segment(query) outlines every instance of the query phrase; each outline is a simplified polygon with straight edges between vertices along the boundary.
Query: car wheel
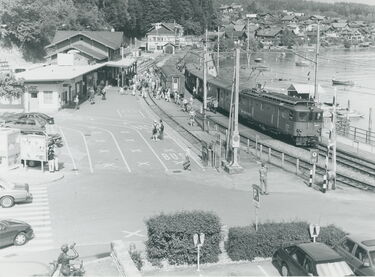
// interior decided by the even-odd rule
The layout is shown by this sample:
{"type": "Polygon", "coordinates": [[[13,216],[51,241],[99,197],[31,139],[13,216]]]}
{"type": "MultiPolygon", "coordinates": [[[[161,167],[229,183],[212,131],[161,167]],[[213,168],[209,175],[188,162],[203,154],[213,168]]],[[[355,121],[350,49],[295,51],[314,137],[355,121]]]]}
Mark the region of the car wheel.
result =
{"type": "Polygon", "coordinates": [[[28,162],[27,160],[27,165],[30,167],[36,167],[37,166],[37,162],[33,160],[29,160],[28,162]]]}
{"type": "Polygon", "coordinates": [[[13,206],[14,204],[14,198],[10,196],[5,196],[0,199],[0,205],[4,208],[9,208],[13,206]]]}
{"type": "Polygon", "coordinates": [[[14,245],[19,246],[24,245],[26,243],[27,239],[25,233],[21,232],[19,233],[18,233],[14,240],[14,245]]]}
{"type": "Polygon", "coordinates": [[[289,276],[289,270],[286,264],[283,264],[281,268],[281,272],[280,272],[282,276],[289,276]]]}

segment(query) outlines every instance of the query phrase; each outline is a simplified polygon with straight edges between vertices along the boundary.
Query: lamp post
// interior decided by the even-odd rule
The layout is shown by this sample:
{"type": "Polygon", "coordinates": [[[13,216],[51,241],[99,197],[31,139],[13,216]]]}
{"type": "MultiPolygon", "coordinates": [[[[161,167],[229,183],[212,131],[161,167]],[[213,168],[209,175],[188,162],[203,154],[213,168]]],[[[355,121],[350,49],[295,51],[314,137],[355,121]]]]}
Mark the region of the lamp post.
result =
{"type": "Polygon", "coordinates": [[[204,243],[205,235],[204,233],[199,233],[201,234],[194,234],[193,239],[195,247],[197,247],[197,270],[199,273],[200,269],[200,247],[202,247],[204,243]]]}

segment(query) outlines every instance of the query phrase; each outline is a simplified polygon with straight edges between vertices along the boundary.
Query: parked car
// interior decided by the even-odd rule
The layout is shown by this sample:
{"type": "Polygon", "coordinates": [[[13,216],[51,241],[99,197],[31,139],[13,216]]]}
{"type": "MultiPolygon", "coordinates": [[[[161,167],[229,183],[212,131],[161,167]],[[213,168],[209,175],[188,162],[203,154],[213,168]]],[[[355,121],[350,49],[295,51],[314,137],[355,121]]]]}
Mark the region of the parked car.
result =
{"type": "Polygon", "coordinates": [[[0,179],[0,205],[4,208],[8,208],[12,207],[15,203],[30,202],[32,201],[32,195],[29,191],[29,185],[27,184],[17,184],[7,181],[3,179],[0,179]]]}
{"type": "Polygon", "coordinates": [[[353,275],[353,273],[349,266],[340,255],[327,245],[322,243],[314,243],[310,242],[308,243],[303,243],[286,246],[282,246],[274,253],[272,261],[276,268],[278,269],[282,276],[348,276],[353,275]]]}
{"type": "Polygon", "coordinates": [[[18,120],[22,114],[23,113],[9,113],[7,112],[0,115],[0,126],[4,127],[7,123],[9,123],[14,122],[18,120]]]}
{"type": "Polygon", "coordinates": [[[333,247],[346,261],[352,269],[356,275],[365,276],[375,276],[375,238],[367,236],[357,236],[347,235],[336,245],[333,247]]]}
{"type": "Polygon", "coordinates": [[[12,245],[16,245],[18,246],[23,245],[34,237],[34,233],[32,227],[28,223],[21,221],[10,219],[6,220],[0,220],[0,247],[12,245]]]}
{"type": "Polygon", "coordinates": [[[20,115],[19,119],[24,118],[32,118],[30,119],[36,118],[41,119],[45,121],[49,124],[54,124],[54,118],[47,115],[43,113],[33,112],[29,113],[24,113],[20,115]]]}
{"type": "Polygon", "coordinates": [[[27,133],[27,134],[31,133],[40,134],[44,134],[46,131],[46,121],[36,118],[23,118],[7,123],[4,126],[6,127],[20,129],[21,133],[27,133]]]}

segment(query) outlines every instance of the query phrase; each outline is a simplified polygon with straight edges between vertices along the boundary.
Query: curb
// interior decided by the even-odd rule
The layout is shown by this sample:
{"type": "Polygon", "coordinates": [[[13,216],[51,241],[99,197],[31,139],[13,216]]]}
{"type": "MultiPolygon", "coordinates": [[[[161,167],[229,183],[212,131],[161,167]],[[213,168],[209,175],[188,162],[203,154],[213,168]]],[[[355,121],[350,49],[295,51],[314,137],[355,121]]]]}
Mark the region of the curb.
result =
{"type": "MultiPolygon", "coordinates": [[[[63,173],[61,173],[60,176],[56,176],[55,178],[45,181],[38,182],[28,181],[27,183],[31,186],[36,186],[48,184],[56,182],[63,179],[65,176],[65,174],[63,173]]],[[[14,180],[15,179],[11,176],[12,177],[6,177],[5,179],[10,181],[14,183],[20,183],[20,181],[14,180]]],[[[5,174],[10,171],[0,171],[0,175],[5,175],[5,174]]],[[[38,176],[30,176],[32,180],[33,179],[35,178],[32,177],[36,177],[35,179],[38,178],[38,176]]],[[[18,174],[14,175],[17,176],[18,174]]],[[[44,174],[43,172],[42,174],[44,174]]]]}
{"type": "Polygon", "coordinates": [[[111,249],[111,256],[113,260],[113,261],[116,265],[121,276],[141,277],[142,276],[140,272],[139,272],[130,256],[130,255],[126,247],[124,242],[120,240],[115,240],[117,241],[112,241],[110,245],[111,249]]]}

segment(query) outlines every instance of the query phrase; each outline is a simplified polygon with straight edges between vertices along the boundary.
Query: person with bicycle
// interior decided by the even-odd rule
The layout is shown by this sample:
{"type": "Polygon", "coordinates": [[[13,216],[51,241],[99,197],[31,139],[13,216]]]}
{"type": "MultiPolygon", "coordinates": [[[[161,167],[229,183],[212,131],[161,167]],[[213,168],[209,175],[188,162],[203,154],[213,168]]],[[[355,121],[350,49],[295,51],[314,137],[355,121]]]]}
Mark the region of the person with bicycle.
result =
{"type": "Polygon", "coordinates": [[[61,248],[62,253],[59,256],[57,262],[57,267],[60,263],[61,264],[60,273],[63,276],[70,276],[72,272],[71,273],[71,268],[70,261],[77,259],[79,256],[79,255],[75,248],[75,243],[73,243],[73,244],[69,246],[66,244],[62,245],[61,248]],[[69,250],[70,249],[73,251],[74,255],[70,255],[68,254],[69,250]]]}

